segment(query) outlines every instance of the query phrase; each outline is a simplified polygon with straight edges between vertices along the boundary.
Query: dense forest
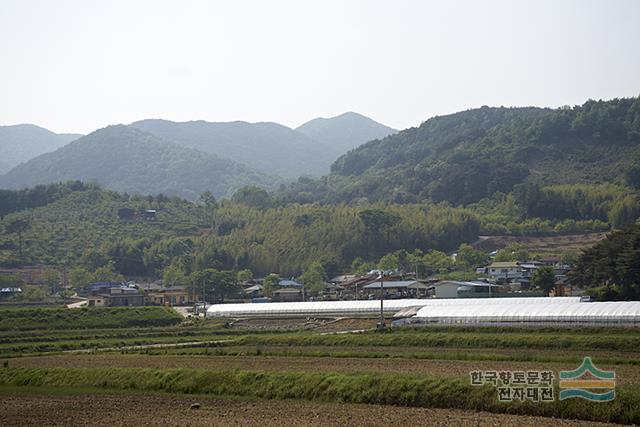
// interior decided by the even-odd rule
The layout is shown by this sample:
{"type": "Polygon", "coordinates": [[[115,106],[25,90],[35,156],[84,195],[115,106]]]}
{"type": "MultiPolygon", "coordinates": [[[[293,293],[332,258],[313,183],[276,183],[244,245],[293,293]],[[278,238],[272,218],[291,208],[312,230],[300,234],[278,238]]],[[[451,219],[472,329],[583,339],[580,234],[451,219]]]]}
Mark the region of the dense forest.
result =
{"type": "Polygon", "coordinates": [[[336,203],[361,199],[405,203],[446,201],[454,205],[464,205],[477,202],[498,192],[507,193],[514,191],[518,185],[596,184],[610,183],[638,188],[640,184],[640,97],[605,101],[589,101],[580,106],[556,109],[485,107],[430,119],[417,128],[410,128],[385,138],[369,142],[340,157],[332,166],[332,174],[319,179],[300,178],[293,186],[282,189],[280,196],[285,201],[336,203]]]}
{"type": "Polygon", "coordinates": [[[594,288],[592,294],[601,299],[609,300],[614,299],[640,299],[640,223],[627,228],[613,232],[604,241],[585,251],[576,264],[571,274],[574,284],[587,288],[594,288]]]}
{"type": "Polygon", "coordinates": [[[329,272],[348,271],[355,259],[370,263],[396,251],[453,251],[463,243],[473,242],[482,234],[544,235],[608,230],[612,225],[632,223],[640,214],[638,204],[626,206],[630,196],[624,189],[610,185],[551,186],[538,189],[542,201],[557,198],[558,214],[539,208],[541,216],[531,216],[534,212],[532,198],[512,193],[500,195],[463,208],[455,208],[445,203],[399,204],[365,202],[333,205],[282,203],[259,187],[246,187],[238,190],[231,199],[217,201],[211,193],[205,193],[194,203],[166,195],[144,196],[121,194],[77,181],[21,190],[0,192],[3,217],[0,230],[0,264],[7,266],[36,263],[58,265],[83,265],[90,270],[102,267],[111,261],[116,271],[122,275],[159,276],[164,268],[177,265],[186,273],[209,267],[240,270],[249,269],[260,275],[276,272],[288,275],[300,274],[314,261],[321,262],[329,272]],[[135,213],[132,219],[121,219],[117,212],[128,207],[135,213]],[[158,210],[155,221],[145,220],[145,209],[158,210]]]}
{"type": "Polygon", "coordinates": [[[437,205],[414,205],[408,206],[376,204],[326,206],[298,205],[276,206],[265,191],[246,189],[237,193],[232,199],[219,202],[206,193],[197,204],[160,195],[147,197],[131,196],[76,183],[45,187],[51,193],[35,197],[41,206],[27,209],[24,201],[33,190],[17,191],[15,212],[4,216],[0,238],[0,262],[5,265],[17,265],[26,263],[65,264],[82,264],[95,269],[112,260],[118,272],[127,275],[155,275],[170,262],[186,262],[173,253],[176,244],[194,258],[188,269],[212,266],[228,269],[249,268],[259,275],[275,271],[285,274],[299,274],[311,261],[320,261],[336,270],[349,265],[354,258],[376,259],[389,252],[399,249],[454,249],[462,242],[475,240],[480,232],[477,216],[466,210],[437,205]],[[118,218],[118,209],[131,208],[138,214],[132,221],[118,218]],[[142,213],[150,207],[158,211],[156,221],[146,221],[142,213]]]}

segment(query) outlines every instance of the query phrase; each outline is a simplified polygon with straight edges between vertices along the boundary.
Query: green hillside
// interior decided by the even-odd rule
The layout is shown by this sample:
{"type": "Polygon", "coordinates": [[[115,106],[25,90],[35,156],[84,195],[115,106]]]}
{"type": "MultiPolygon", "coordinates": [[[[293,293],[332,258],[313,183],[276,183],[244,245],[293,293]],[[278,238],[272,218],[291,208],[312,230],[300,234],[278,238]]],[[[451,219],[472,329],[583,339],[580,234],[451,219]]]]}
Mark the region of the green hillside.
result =
{"type": "Polygon", "coordinates": [[[93,271],[112,260],[119,273],[126,275],[153,275],[170,265],[178,266],[187,273],[208,268],[231,269],[249,268],[260,275],[276,271],[292,275],[301,273],[310,262],[321,260],[331,272],[347,268],[355,258],[376,259],[389,252],[401,249],[453,249],[463,242],[477,239],[479,228],[478,218],[469,211],[445,206],[365,204],[354,206],[343,205],[324,207],[315,205],[257,206],[239,198],[207,206],[193,203],[176,198],[129,196],[89,185],[74,182],[29,191],[0,193],[0,202],[28,199],[34,207],[17,204],[14,212],[5,214],[0,223],[0,265],[11,266],[26,264],[81,265],[93,271]],[[118,210],[122,208],[132,208],[137,216],[131,220],[119,219],[118,210]],[[158,211],[156,221],[147,221],[142,214],[149,207],[158,211]],[[27,224],[20,232],[17,223],[27,224]]]}
{"type": "Polygon", "coordinates": [[[337,202],[359,199],[392,201],[402,203],[425,201],[446,201],[455,205],[474,203],[497,192],[508,193],[521,184],[535,185],[612,183],[638,186],[640,182],[640,98],[627,98],[608,101],[589,101],[581,106],[557,109],[485,107],[430,119],[417,128],[411,128],[385,138],[369,142],[340,157],[332,166],[331,174],[318,180],[301,179],[282,195],[285,200],[337,202]]]}
{"type": "Polygon", "coordinates": [[[246,185],[271,186],[276,181],[266,175],[226,159],[169,143],[155,136],[127,126],[117,125],[98,130],[53,152],[39,156],[15,168],[0,178],[0,188],[21,188],[42,184],[74,180],[97,183],[117,191],[130,193],[175,195],[194,200],[203,192],[210,191],[217,197],[229,196],[236,190],[246,185]]]}
{"type": "Polygon", "coordinates": [[[129,196],[106,190],[96,186],[76,183],[69,183],[44,187],[34,196],[35,189],[17,192],[7,191],[0,192],[0,200],[6,207],[11,200],[22,199],[31,203],[16,206],[16,212],[4,215],[0,224],[0,264],[11,266],[25,264],[77,264],[83,256],[104,245],[124,238],[152,241],[168,237],[198,234],[198,224],[204,221],[200,210],[196,205],[177,198],[129,196]],[[119,220],[118,210],[122,208],[133,208],[137,215],[134,220],[119,220]],[[141,213],[148,209],[158,209],[157,221],[145,221],[141,213]],[[27,224],[23,233],[11,232],[10,225],[19,220],[27,224]],[[20,248],[20,237],[24,241],[20,248]]]}

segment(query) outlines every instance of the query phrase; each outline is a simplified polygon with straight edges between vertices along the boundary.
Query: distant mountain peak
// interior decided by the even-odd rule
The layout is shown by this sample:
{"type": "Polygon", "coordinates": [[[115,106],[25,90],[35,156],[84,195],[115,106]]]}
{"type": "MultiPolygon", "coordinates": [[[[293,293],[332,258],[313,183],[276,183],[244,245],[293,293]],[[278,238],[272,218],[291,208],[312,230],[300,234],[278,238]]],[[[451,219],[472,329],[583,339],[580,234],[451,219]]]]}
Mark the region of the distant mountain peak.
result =
{"type": "Polygon", "coordinates": [[[53,151],[62,146],[82,136],[77,134],[57,134],[49,130],[31,123],[23,123],[14,125],[0,126],[0,161],[0,175],[23,162],[27,161],[44,153],[53,151]]]}
{"type": "Polygon", "coordinates": [[[343,154],[360,145],[372,140],[383,138],[389,135],[396,133],[397,131],[357,112],[348,111],[333,117],[327,118],[321,117],[313,119],[296,128],[296,131],[304,134],[309,137],[322,143],[339,154],[343,154]]]}

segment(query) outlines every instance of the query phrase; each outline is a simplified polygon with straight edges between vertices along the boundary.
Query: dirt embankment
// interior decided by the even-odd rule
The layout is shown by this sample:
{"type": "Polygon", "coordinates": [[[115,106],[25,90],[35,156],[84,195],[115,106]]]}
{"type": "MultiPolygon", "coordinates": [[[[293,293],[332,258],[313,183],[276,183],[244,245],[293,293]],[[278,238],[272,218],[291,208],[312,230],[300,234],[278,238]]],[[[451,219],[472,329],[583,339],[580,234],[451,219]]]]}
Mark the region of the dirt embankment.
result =
{"type": "Polygon", "coordinates": [[[538,237],[528,236],[481,236],[479,240],[473,243],[473,246],[480,250],[491,251],[501,249],[511,244],[517,243],[526,246],[530,252],[554,253],[558,253],[566,251],[576,251],[594,246],[597,243],[605,238],[607,233],[600,232],[598,233],[592,233],[569,235],[543,236],[538,237]]]}

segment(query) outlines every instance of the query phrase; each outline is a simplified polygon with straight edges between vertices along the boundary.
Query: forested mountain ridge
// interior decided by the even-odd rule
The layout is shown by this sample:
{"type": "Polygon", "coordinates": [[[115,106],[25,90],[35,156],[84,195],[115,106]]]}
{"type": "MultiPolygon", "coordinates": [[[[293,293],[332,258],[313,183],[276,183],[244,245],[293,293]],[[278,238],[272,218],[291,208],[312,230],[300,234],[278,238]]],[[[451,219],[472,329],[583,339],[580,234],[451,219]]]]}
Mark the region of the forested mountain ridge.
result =
{"type": "Polygon", "coordinates": [[[340,155],[345,153],[366,142],[386,137],[398,131],[360,114],[353,112],[347,112],[331,118],[319,118],[313,119],[294,129],[306,135],[311,138],[322,143],[340,155]]]}
{"type": "Polygon", "coordinates": [[[12,168],[41,154],[53,151],[62,146],[82,136],[78,134],[57,134],[41,127],[30,124],[18,124],[20,125],[0,126],[0,174],[6,173],[12,168]]]}
{"type": "Polygon", "coordinates": [[[239,188],[248,185],[269,186],[275,184],[275,179],[232,161],[167,142],[158,137],[125,125],[116,125],[98,130],[51,153],[46,153],[18,166],[0,178],[0,188],[22,188],[35,185],[73,180],[98,183],[114,190],[131,193],[175,195],[193,200],[206,191],[210,191],[217,197],[229,196],[239,188]]]}
{"type": "Polygon", "coordinates": [[[282,194],[285,200],[337,202],[363,198],[407,203],[419,201],[446,201],[455,205],[474,203],[497,192],[508,193],[520,184],[537,185],[588,183],[611,183],[640,186],[637,170],[640,163],[640,98],[627,98],[608,101],[589,101],[578,107],[557,109],[485,107],[430,119],[417,128],[411,128],[379,140],[368,142],[334,161],[331,174],[318,180],[301,179],[282,194]]]}
{"type": "Polygon", "coordinates": [[[227,122],[212,122],[202,121],[176,122],[158,119],[151,119],[134,122],[131,126],[156,135],[166,140],[235,161],[268,174],[273,174],[289,178],[296,178],[300,176],[318,176],[328,173],[332,162],[347,151],[365,142],[388,135],[397,131],[356,113],[349,112],[329,119],[320,118],[312,120],[295,129],[271,122],[250,123],[241,121],[227,122]]]}
{"type": "Polygon", "coordinates": [[[328,172],[329,165],[338,155],[324,149],[322,145],[306,136],[280,124],[268,122],[250,123],[241,121],[216,123],[203,121],[177,122],[155,119],[134,122],[130,126],[150,133],[177,144],[232,160],[267,174],[289,177],[296,177],[306,175],[320,175],[328,172]]]}

